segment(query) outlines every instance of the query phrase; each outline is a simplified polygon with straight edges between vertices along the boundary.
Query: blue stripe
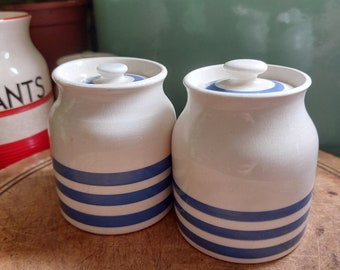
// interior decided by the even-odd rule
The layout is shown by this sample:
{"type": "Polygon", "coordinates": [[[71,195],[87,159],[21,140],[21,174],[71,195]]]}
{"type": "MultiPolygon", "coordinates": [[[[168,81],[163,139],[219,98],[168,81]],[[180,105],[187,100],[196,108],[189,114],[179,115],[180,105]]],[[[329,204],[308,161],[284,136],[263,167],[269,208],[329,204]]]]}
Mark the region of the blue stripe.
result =
{"type": "Polygon", "coordinates": [[[144,80],[145,78],[139,75],[131,74],[125,74],[125,76],[127,76],[132,77],[134,82],[144,80]]]}
{"type": "Polygon", "coordinates": [[[178,220],[179,227],[183,234],[187,237],[193,242],[199,246],[216,254],[234,258],[243,259],[259,259],[268,257],[276,255],[288,250],[293,247],[299,242],[302,237],[304,233],[305,229],[295,237],[284,243],[270,247],[249,249],[239,248],[235,248],[214,243],[200,237],[192,232],[187,228],[178,220]]]}
{"type": "Polygon", "coordinates": [[[273,229],[266,230],[248,231],[234,230],[216,226],[205,222],[198,219],[193,216],[183,209],[175,199],[175,205],[178,211],[182,216],[185,219],[190,223],[196,227],[211,234],[226,238],[240,240],[263,240],[278,237],[289,233],[293,231],[302,225],[306,220],[308,216],[309,210],[301,217],[295,221],[287,225],[273,229]]]}
{"type": "Polygon", "coordinates": [[[77,191],[66,186],[56,179],[56,183],[59,190],[66,196],[76,201],[88,204],[95,205],[109,206],[122,205],[133,203],[147,199],[152,197],[158,194],[167,188],[171,183],[172,179],[172,175],[170,175],[164,179],[160,182],[156,184],[145,189],[127,193],[121,194],[113,194],[105,195],[91,194],[77,191]]]}
{"type": "Polygon", "coordinates": [[[73,169],[66,166],[62,164],[55,159],[53,159],[53,166],[55,171],[62,176],[68,179],[79,183],[91,185],[104,186],[111,186],[131,184],[145,180],[156,176],[171,167],[171,155],[162,160],[152,165],[139,169],[124,172],[106,173],[99,173],[87,172],[73,169]]]}
{"type": "MultiPolygon", "coordinates": [[[[146,79],[143,76],[132,74],[125,73],[126,78],[127,77],[131,77],[133,80],[133,82],[140,81],[146,79]]],[[[96,84],[96,82],[94,82],[102,77],[99,75],[100,76],[96,76],[92,77],[82,80],[83,83],[88,84],[96,84]]]]}
{"type": "Polygon", "coordinates": [[[296,203],[286,207],[274,210],[259,212],[245,212],[228,210],[208,205],[201,202],[191,197],[182,191],[179,187],[174,180],[174,190],[183,201],[192,207],[200,211],[209,215],[224,219],[236,221],[247,222],[257,222],[268,221],[286,217],[297,212],[298,211],[308,204],[312,195],[312,191],[304,198],[296,203]]]}
{"type": "Polygon", "coordinates": [[[167,198],[158,204],[150,208],[143,211],[131,214],[124,215],[118,216],[99,216],[87,214],[76,210],[68,206],[60,200],[59,200],[61,208],[65,214],[74,220],[87,225],[99,227],[120,227],[134,225],[148,220],[153,218],[161,213],[169,207],[172,201],[172,195],[170,194],[167,198]]]}
{"type": "Polygon", "coordinates": [[[284,90],[284,88],[283,84],[280,83],[272,80],[272,81],[274,84],[274,86],[272,88],[260,90],[255,90],[251,91],[251,90],[246,91],[242,90],[234,90],[224,89],[217,86],[215,81],[207,86],[206,89],[214,91],[231,93],[244,94],[257,94],[266,93],[279,92],[284,90]]]}

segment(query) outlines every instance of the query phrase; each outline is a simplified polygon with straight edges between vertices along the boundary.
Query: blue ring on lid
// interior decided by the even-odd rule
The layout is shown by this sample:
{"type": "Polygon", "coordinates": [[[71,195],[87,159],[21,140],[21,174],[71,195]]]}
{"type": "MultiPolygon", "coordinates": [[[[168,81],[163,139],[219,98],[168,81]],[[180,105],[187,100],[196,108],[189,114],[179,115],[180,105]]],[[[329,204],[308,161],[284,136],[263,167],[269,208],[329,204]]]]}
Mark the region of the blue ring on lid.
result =
{"type": "Polygon", "coordinates": [[[204,89],[220,92],[232,93],[243,94],[258,94],[267,93],[280,92],[284,90],[284,85],[277,81],[271,80],[274,84],[275,85],[271,88],[260,90],[253,90],[255,91],[249,90],[250,91],[244,90],[235,90],[225,89],[221,88],[216,85],[217,81],[215,81],[207,85],[208,86],[204,89]]]}
{"type": "Polygon", "coordinates": [[[127,74],[124,76],[128,76],[133,78],[134,79],[133,82],[144,80],[145,78],[139,75],[131,74],[127,74]]]}
{"type": "MultiPolygon", "coordinates": [[[[134,79],[130,82],[135,82],[144,80],[145,78],[142,76],[134,74],[125,74],[125,76],[133,78],[134,79]]],[[[92,82],[102,77],[99,75],[94,77],[88,78],[83,80],[82,82],[86,84],[94,84],[96,83],[92,82]]]]}

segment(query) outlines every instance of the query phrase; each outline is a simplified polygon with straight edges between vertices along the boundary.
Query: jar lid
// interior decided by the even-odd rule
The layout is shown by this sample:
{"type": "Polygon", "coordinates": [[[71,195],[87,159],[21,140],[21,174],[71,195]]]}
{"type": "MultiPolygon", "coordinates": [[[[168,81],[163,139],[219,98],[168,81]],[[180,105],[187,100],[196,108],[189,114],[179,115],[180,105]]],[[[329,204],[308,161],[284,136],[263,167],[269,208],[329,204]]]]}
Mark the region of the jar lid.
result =
{"type": "Polygon", "coordinates": [[[76,87],[80,89],[100,89],[105,90],[114,89],[118,90],[127,89],[146,88],[154,84],[163,82],[167,74],[167,70],[165,66],[157,62],[145,59],[126,57],[94,57],[92,58],[85,58],[69,61],[58,66],[52,71],[52,77],[55,82],[62,87],[65,86],[76,87]]]}
{"type": "Polygon", "coordinates": [[[274,80],[257,77],[261,74],[267,71],[268,67],[266,63],[258,60],[246,59],[237,59],[225,63],[223,67],[225,71],[225,78],[213,81],[208,83],[204,88],[208,90],[223,92],[242,94],[242,93],[249,94],[256,94],[267,93],[280,92],[292,88],[292,86],[282,82],[274,80]]]}
{"type": "Polygon", "coordinates": [[[100,75],[89,78],[84,79],[83,82],[87,84],[114,84],[116,85],[121,84],[138,81],[144,80],[144,77],[140,75],[132,74],[127,73],[128,69],[127,65],[123,64],[124,63],[112,62],[106,62],[108,63],[103,63],[97,66],[97,70],[100,75]]]}

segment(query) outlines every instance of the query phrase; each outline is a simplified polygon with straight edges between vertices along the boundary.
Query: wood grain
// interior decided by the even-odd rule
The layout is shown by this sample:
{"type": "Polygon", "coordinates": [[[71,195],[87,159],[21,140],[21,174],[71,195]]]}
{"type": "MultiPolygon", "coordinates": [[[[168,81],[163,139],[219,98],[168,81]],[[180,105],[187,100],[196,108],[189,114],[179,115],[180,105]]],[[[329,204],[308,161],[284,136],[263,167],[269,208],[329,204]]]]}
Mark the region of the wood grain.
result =
{"type": "Polygon", "coordinates": [[[106,236],[96,235],[81,231],[68,223],[60,214],[56,192],[49,151],[45,151],[27,159],[23,160],[0,171],[0,269],[127,269],[261,269],[285,270],[304,269],[319,269],[325,270],[340,269],[340,159],[324,152],[320,152],[316,179],[308,225],[306,232],[300,245],[289,255],[279,260],[268,263],[253,265],[242,265],[229,263],[217,260],[199,252],[188,244],[179,233],[176,224],[174,211],[170,212],[165,218],[156,224],[144,230],[130,234],[115,236],[106,236]]]}

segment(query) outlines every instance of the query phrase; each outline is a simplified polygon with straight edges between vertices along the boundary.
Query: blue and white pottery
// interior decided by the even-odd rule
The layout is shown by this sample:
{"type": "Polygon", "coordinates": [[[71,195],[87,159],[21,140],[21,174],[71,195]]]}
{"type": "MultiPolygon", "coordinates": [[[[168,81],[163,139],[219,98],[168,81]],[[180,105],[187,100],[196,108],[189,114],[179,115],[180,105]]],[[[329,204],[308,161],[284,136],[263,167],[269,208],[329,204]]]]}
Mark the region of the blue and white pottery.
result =
{"type": "Polygon", "coordinates": [[[241,59],[228,62],[224,65],[217,65],[200,68],[191,72],[185,76],[184,81],[188,94],[188,101],[174,128],[172,146],[175,206],[179,229],[186,240],[199,250],[218,259],[239,263],[258,263],[277,259],[289,253],[297,246],[305,231],[315,176],[318,148],[318,136],[314,125],[305,108],[304,99],[307,89],[311,84],[311,78],[301,71],[283,66],[269,65],[257,60],[241,59]]]}
{"type": "Polygon", "coordinates": [[[52,75],[60,90],[58,98],[51,111],[49,130],[57,190],[63,215],[73,225],[83,230],[99,234],[119,234],[132,232],[148,227],[163,218],[170,210],[172,201],[171,144],[171,134],[176,117],[173,106],[163,91],[163,82],[167,74],[166,68],[161,64],[143,59],[119,57],[98,57],[71,61],[63,64],[56,68],[52,75]]]}

